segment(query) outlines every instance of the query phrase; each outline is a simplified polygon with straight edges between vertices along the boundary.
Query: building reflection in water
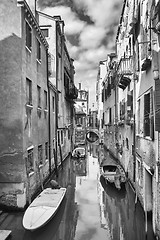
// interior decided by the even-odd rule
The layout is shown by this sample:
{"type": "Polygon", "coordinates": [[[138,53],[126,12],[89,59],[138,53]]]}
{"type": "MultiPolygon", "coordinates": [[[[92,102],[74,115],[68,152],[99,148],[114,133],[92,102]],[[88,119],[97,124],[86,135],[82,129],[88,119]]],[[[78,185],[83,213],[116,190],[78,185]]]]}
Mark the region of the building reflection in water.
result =
{"type": "MultiPolygon", "coordinates": [[[[78,162],[72,159],[67,159],[63,164],[63,168],[60,169],[58,179],[60,185],[67,188],[66,196],[57,213],[47,225],[38,231],[32,232],[26,231],[23,240],[75,240],[77,235],[79,240],[78,222],[83,220],[88,227],[87,232],[94,229],[96,234],[96,229],[93,223],[97,221],[100,225],[99,227],[102,232],[98,230],[100,234],[104,233],[104,238],[98,238],[101,239],[106,239],[106,235],[108,240],[147,240],[145,239],[153,240],[153,232],[150,225],[148,228],[148,234],[146,239],[145,228],[145,218],[144,213],[139,202],[135,205],[135,198],[134,193],[128,182],[125,188],[120,191],[105,183],[103,178],[100,177],[100,164],[102,159],[108,155],[107,154],[100,145],[99,147],[92,145],[94,146],[88,146],[89,153],[94,154],[85,159],[78,162]],[[82,211],[85,215],[87,210],[87,218],[82,219],[82,211]],[[81,197],[78,201],[78,194],[81,193],[81,197]],[[98,156],[98,160],[91,156],[94,156],[98,156]],[[87,191],[87,195],[83,196],[85,191],[87,191]],[[99,217],[99,210],[100,209],[100,220],[99,217]],[[97,207],[95,210],[95,207],[97,203],[97,207]],[[92,221],[87,222],[88,219],[92,221]],[[84,205],[80,202],[83,201],[84,205]]],[[[98,237],[102,235],[97,235],[98,237]]]]}
{"type": "MultiPolygon", "coordinates": [[[[78,214],[78,210],[77,205],[75,202],[75,192],[76,176],[75,165],[74,161],[71,160],[73,159],[67,159],[63,164],[63,169],[62,167],[59,171],[59,175],[57,180],[59,184],[63,187],[66,187],[67,189],[66,195],[55,216],[43,227],[38,230],[37,230],[33,232],[27,231],[26,230],[24,235],[23,240],[61,240],[70,240],[74,239],[75,231],[77,222],[78,214]]],[[[21,235],[19,239],[20,240],[21,240],[21,235]]]]}
{"type": "Polygon", "coordinates": [[[98,184],[99,194],[99,200],[101,212],[101,227],[106,229],[110,233],[111,239],[122,240],[144,240],[148,239],[153,240],[154,238],[152,228],[153,227],[149,225],[147,235],[145,232],[145,218],[143,210],[139,202],[135,203],[135,198],[134,193],[128,182],[125,188],[119,191],[115,188],[109,184],[106,184],[103,178],[104,177],[100,177],[100,183],[98,184]]]}
{"type": "Polygon", "coordinates": [[[88,144],[88,147],[90,155],[91,156],[94,158],[98,158],[99,146],[98,144],[88,144]]]}

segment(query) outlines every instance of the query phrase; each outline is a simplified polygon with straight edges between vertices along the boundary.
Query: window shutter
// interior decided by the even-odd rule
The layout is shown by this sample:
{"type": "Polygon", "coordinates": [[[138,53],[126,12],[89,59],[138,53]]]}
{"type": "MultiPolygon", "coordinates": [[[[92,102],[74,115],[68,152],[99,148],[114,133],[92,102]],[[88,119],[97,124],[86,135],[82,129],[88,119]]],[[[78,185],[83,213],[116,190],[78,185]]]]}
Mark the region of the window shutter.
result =
{"type": "Polygon", "coordinates": [[[153,106],[153,89],[151,89],[150,94],[150,136],[153,141],[154,139],[154,121],[153,106]]]}
{"type": "Polygon", "coordinates": [[[120,115],[120,119],[121,121],[122,111],[122,102],[119,103],[120,107],[120,113],[119,111],[120,115]]]}
{"type": "Polygon", "coordinates": [[[146,136],[150,136],[150,93],[146,94],[144,96],[144,135],[146,136]]]}
{"type": "Polygon", "coordinates": [[[102,102],[104,102],[104,88],[102,91],[102,102]]]}
{"type": "Polygon", "coordinates": [[[159,80],[155,80],[155,130],[159,132],[160,132],[160,80],[158,79],[159,80]]]}

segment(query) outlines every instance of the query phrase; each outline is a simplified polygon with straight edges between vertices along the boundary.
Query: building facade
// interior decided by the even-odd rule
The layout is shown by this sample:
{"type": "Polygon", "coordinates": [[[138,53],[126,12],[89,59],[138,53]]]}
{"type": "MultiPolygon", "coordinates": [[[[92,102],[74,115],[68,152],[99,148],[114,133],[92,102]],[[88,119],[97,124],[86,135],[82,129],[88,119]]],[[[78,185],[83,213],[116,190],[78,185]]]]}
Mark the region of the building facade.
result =
{"type": "Polygon", "coordinates": [[[24,208],[31,200],[39,189],[42,188],[45,182],[69,154],[71,150],[74,112],[74,99],[77,93],[74,83],[74,70],[73,61],[69,56],[65,43],[63,28],[64,24],[60,17],[53,18],[46,16],[51,32],[52,42],[47,38],[46,23],[44,27],[40,28],[39,23],[39,14],[36,10],[35,1],[16,0],[12,1],[1,1],[0,6],[3,10],[0,15],[1,21],[1,41],[0,72],[1,77],[0,86],[1,92],[0,96],[2,104],[0,108],[1,115],[0,122],[1,128],[0,157],[0,204],[12,208],[24,208]],[[12,17],[12,24],[9,23],[12,17]],[[53,26],[50,26],[49,19],[53,26]]]}
{"type": "Polygon", "coordinates": [[[65,42],[64,31],[64,22],[60,16],[50,16],[45,14],[45,8],[43,12],[38,11],[39,21],[40,26],[43,33],[46,34],[46,38],[49,44],[49,81],[52,86],[56,86],[57,92],[55,103],[55,113],[56,123],[57,131],[55,139],[55,146],[57,162],[56,164],[59,165],[68,155],[72,151],[73,147],[73,142],[74,138],[73,134],[74,124],[73,117],[74,119],[74,99],[76,99],[78,95],[78,92],[74,84],[74,72],[73,59],[70,58],[65,42]]]}
{"type": "Polygon", "coordinates": [[[79,83],[78,94],[78,96],[75,102],[75,144],[77,145],[81,144],[85,144],[86,140],[86,133],[88,122],[88,115],[89,97],[89,91],[85,90],[81,88],[81,83],[79,83]]]}
{"type": "MultiPolygon", "coordinates": [[[[159,191],[159,106],[159,71],[160,67],[159,62],[159,50],[160,18],[159,14],[160,10],[160,5],[159,1],[140,1],[138,0],[134,1],[126,0],[123,4],[121,16],[116,38],[116,57],[114,81],[115,86],[113,91],[111,90],[109,98],[104,98],[104,103],[103,107],[104,115],[104,122],[107,120],[110,124],[107,131],[105,126],[105,145],[111,152],[121,163],[127,173],[129,178],[135,189],[135,191],[146,213],[151,213],[153,228],[156,235],[160,237],[160,215],[159,202],[160,198],[159,191]],[[109,115],[106,113],[109,108],[109,115]]],[[[109,74],[113,68],[108,63],[108,68],[106,72],[107,77],[104,81],[104,94],[105,96],[106,84],[109,80],[109,74]]]]}

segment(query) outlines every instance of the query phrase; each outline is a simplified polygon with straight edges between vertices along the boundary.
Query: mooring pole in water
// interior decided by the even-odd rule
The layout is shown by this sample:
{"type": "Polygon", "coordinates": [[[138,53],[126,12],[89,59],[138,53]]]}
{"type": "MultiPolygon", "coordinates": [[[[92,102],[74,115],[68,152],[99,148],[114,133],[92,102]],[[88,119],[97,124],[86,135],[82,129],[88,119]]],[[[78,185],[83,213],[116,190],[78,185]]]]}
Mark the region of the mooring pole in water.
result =
{"type": "Polygon", "coordinates": [[[147,211],[145,209],[145,238],[147,239],[148,226],[147,221],[147,211]]]}
{"type": "Polygon", "coordinates": [[[62,152],[61,145],[59,143],[59,148],[60,154],[61,166],[63,170],[63,161],[62,152]]]}
{"type": "Polygon", "coordinates": [[[58,172],[57,161],[57,157],[55,147],[53,150],[54,155],[55,169],[56,176],[58,179],[58,172]]]}
{"type": "Polygon", "coordinates": [[[31,201],[31,191],[30,186],[31,188],[30,183],[29,170],[28,163],[29,165],[28,160],[28,159],[29,158],[25,157],[25,163],[26,171],[27,181],[28,195],[28,201],[30,205],[31,201]]]}

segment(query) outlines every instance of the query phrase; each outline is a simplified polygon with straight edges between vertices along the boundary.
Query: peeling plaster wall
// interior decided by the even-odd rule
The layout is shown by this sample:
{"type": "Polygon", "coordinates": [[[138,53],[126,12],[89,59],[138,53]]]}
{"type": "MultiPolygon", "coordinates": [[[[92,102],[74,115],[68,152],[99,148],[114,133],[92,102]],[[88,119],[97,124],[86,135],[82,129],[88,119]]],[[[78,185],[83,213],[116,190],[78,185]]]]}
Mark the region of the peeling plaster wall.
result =
{"type": "Polygon", "coordinates": [[[23,159],[22,146],[23,142],[22,133],[23,124],[22,120],[21,85],[21,65],[22,61],[21,56],[21,48],[22,44],[21,33],[21,20],[20,16],[21,14],[20,9],[17,8],[16,1],[8,1],[2,0],[0,4],[0,27],[1,31],[0,38],[0,47],[1,51],[0,58],[0,87],[1,91],[0,96],[0,141],[0,195],[2,196],[0,199],[3,203],[4,198],[6,190],[9,194],[6,200],[7,203],[12,202],[10,204],[16,205],[16,197],[14,197],[16,194],[16,190],[23,194],[23,190],[20,186],[23,181],[24,171],[23,159]],[[12,17],[12,25],[11,22],[11,15],[12,17]]]}
{"type": "MultiPolygon", "coordinates": [[[[47,91],[46,64],[46,49],[43,43],[41,42],[41,63],[37,62],[36,58],[37,54],[37,48],[36,43],[37,37],[41,41],[34,26],[32,29],[32,50],[30,54],[25,45],[25,22],[24,9],[17,5],[17,0],[7,0],[9,1],[2,0],[0,3],[0,27],[1,31],[0,38],[0,47],[1,51],[0,58],[0,104],[0,135],[1,139],[0,144],[0,204],[11,207],[20,208],[24,207],[28,198],[27,182],[25,162],[25,158],[27,157],[27,148],[32,145],[34,146],[34,163],[35,170],[34,174],[30,179],[30,190],[32,194],[35,192],[40,184],[40,178],[36,167],[36,163],[38,160],[38,145],[43,143],[43,150],[46,142],[48,142],[48,116],[44,118],[44,90],[47,91]],[[26,106],[26,78],[29,78],[32,82],[32,91],[33,107],[30,118],[29,120],[26,106]],[[42,106],[41,117],[38,116],[37,107],[37,85],[41,86],[42,94],[42,106]]],[[[47,162],[41,177],[44,178],[48,175],[47,162]]]]}

